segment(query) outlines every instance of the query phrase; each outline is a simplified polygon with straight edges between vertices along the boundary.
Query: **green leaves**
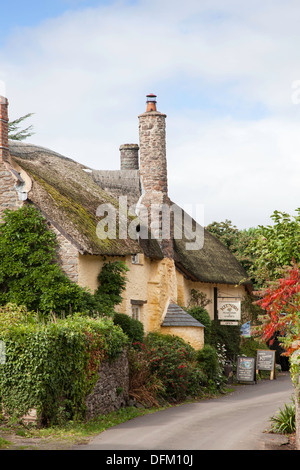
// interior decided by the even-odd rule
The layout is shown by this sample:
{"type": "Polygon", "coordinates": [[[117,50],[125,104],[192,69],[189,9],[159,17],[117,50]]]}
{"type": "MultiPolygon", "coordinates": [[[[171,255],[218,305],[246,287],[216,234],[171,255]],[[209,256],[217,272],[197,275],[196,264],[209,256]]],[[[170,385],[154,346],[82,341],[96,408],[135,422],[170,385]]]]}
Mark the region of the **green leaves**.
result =
{"type": "Polygon", "coordinates": [[[257,235],[249,244],[248,252],[254,256],[255,260],[252,269],[252,273],[256,278],[258,285],[263,285],[266,280],[272,280],[277,279],[280,275],[280,270],[285,266],[291,265],[293,261],[300,263],[300,209],[296,209],[297,216],[291,216],[285,212],[275,211],[271,217],[274,221],[274,225],[260,226],[257,230],[257,235]]]}
{"type": "Polygon", "coordinates": [[[29,113],[15,120],[8,123],[8,127],[9,139],[14,140],[21,141],[33,135],[33,127],[31,124],[29,127],[20,130],[19,124],[20,124],[25,120],[32,116],[35,113],[29,113]]]}
{"type": "Polygon", "coordinates": [[[6,211],[4,215],[4,222],[0,227],[0,306],[10,302],[20,305],[24,305],[30,310],[37,311],[46,319],[53,311],[57,315],[68,315],[76,311],[93,313],[99,311],[103,314],[112,314],[113,306],[121,301],[121,293],[125,286],[125,280],[123,276],[128,268],[120,262],[109,263],[105,266],[99,277],[101,284],[95,296],[69,279],[62,271],[58,264],[56,252],[57,244],[55,234],[49,230],[45,219],[35,207],[27,205],[15,211],[6,211]]]}
{"type": "Polygon", "coordinates": [[[272,425],[272,431],[276,433],[285,434],[293,434],[296,430],[295,405],[294,401],[290,404],[284,404],[283,410],[280,408],[278,413],[270,418],[272,425]]]}
{"type": "Polygon", "coordinates": [[[237,229],[237,227],[233,225],[231,221],[226,219],[224,222],[214,222],[208,225],[206,229],[223,243],[227,247],[240,263],[248,273],[249,273],[254,261],[253,254],[247,249],[249,244],[256,236],[256,228],[250,228],[247,230],[241,230],[237,229]]]}
{"type": "Polygon", "coordinates": [[[98,378],[98,372],[101,361],[106,360],[114,360],[120,354],[127,342],[127,337],[118,326],[114,325],[111,320],[100,318],[95,319],[80,315],[45,323],[40,323],[35,315],[30,315],[23,309],[11,305],[6,308],[2,308],[0,314],[0,339],[6,343],[6,363],[0,366],[0,389],[4,408],[13,417],[19,417],[25,414],[32,408],[37,408],[40,419],[45,423],[57,423],[63,419],[69,419],[85,415],[85,398],[92,390],[98,378]]]}

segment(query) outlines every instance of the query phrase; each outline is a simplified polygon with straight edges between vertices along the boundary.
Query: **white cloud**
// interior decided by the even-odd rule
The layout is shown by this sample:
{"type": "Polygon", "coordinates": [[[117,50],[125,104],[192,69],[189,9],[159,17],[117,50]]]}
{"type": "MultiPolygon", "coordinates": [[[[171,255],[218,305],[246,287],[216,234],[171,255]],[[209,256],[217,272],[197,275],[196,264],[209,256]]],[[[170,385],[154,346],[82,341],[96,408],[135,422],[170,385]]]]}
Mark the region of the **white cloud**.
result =
{"type": "Polygon", "coordinates": [[[51,148],[95,168],[116,169],[119,164],[119,144],[138,141],[138,114],[145,110],[145,95],[149,92],[157,93],[159,109],[167,114],[169,185],[170,193],[177,203],[204,203],[206,221],[230,219],[240,227],[265,223],[274,209],[291,211],[299,205],[299,129],[300,105],[292,102],[292,84],[300,78],[299,23],[299,6],[297,1],[247,2],[209,0],[180,2],[175,0],[144,0],[132,5],[124,2],[65,14],[58,18],[45,21],[36,27],[15,31],[0,52],[0,79],[5,83],[10,105],[11,119],[34,111],[33,122],[36,134],[31,141],[51,148]]]}

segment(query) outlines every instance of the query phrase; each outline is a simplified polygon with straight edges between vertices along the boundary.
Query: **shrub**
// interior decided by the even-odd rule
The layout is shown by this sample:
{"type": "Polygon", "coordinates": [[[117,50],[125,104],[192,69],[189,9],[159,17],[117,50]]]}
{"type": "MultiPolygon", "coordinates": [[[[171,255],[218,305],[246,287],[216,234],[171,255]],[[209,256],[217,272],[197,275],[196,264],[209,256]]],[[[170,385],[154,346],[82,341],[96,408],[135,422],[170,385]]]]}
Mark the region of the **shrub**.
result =
{"type": "Polygon", "coordinates": [[[132,318],[128,315],[119,313],[115,313],[113,319],[114,325],[119,325],[126,334],[131,342],[131,343],[138,342],[143,342],[144,338],[144,328],[142,323],[138,320],[132,318]]]}
{"type": "Polygon", "coordinates": [[[270,420],[272,423],[272,431],[276,433],[286,434],[290,434],[295,433],[296,429],[295,410],[295,403],[293,402],[290,404],[284,404],[284,409],[279,409],[278,413],[270,418],[270,420]]]}
{"type": "Polygon", "coordinates": [[[139,343],[140,347],[139,349],[135,348],[130,348],[128,352],[129,368],[129,396],[144,406],[154,406],[158,407],[160,395],[162,395],[165,389],[162,380],[158,377],[157,373],[153,373],[151,370],[151,365],[147,353],[143,347],[143,343],[139,343]]]}
{"type": "Polygon", "coordinates": [[[12,417],[20,418],[32,408],[36,408],[41,423],[54,424],[64,419],[71,419],[84,416],[85,408],[85,398],[92,390],[98,378],[98,370],[100,363],[104,360],[113,360],[118,356],[127,342],[127,338],[120,328],[107,319],[94,319],[78,315],[64,319],[56,319],[45,324],[38,322],[34,316],[30,316],[28,321],[8,326],[4,329],[0,323],[0,338],[5,344],[6,359],[5,364],[0,365],[0,391],[5,411],[12,417]]]}
{"type": "Polygon", "coordinates": [[[93,303],[93,296],[68,278],[62,271],[57,262],[56,253],[57,244],[55,235],[48,227],[46,221],[39,211],[29,204],[15,211],[5,211],[0,229],[0,305],[11,303],[19,305],[24,305],[30,310],[37,311],[43,316],[48,317],[52,311],[59,315],[67,315],[72,312],[87,310],[93,303]]]}
{"type": "Polygon", "coordinates": [[[197,355],[197,359],[201,368],[208,378],[209,379],[213,379],[219,372],[220,366],[218,360],[218,354],[216,349],[212,346],[208,344],[204,346],[202,350],[198,351],[197,355]]]}
{"type": "Polygon", "coordinates": [[[163,395],[168,401],[179,401],[184,399],[189,396],[199,396],[204,377],[196,361],[196,351],[187,343],[182,339],[176,336],[168,335],[164,335],[156,333],[150,333],[145,340],[145,345],[150,363],[152,372],[156,374],[163,384],[165,389],[163,395]]]}
{"type": "Polygon", "coordinates": [[[27,204],[15,211],[6,210],[3,217],[4,222],[0,227],[0,305],[11,303],[19,305],[24,305],[30,310],[37,312],[46,319],[53,313],[58,316],[64,316],[78,312],[85,312],[98,317],[99,313],[106,316],[113,315],[114,306],[120,303],[122,299],[121,294],[126,284],[125,274],[128,269],[126,265],[120,261],[105,263],[98,277],[99,286],[94,295],[84,288],[71,281],[63,272],[59,265],[56,252],[57,246],[56,236],[48,227],[45,219],[42,215],[34,206],[27,204]]]}
{"type": "Polygon", "coordinates": [[[217,319],[212,321],[211,335],[211,339],[210,344],[218,349],[220,345],[224,345],[226,351],[227,359],[234,361],[236,357],[239,353],[240,341],[240,326],[234,326],[220,325],[220,323],[217,319]]]}
{"type": "Polygon", "coordinates": [[[240,349],[240,354],[249,357],[256,357],[258,348],[259,349],[268,349],[266,343],[257,341],[257,340],[252,337],[250,338],[241,338],[240,349]]]}
{"type": "Polygon", "coordinates": [[[200,306],[195,306],[186,311],[198,321],[204,325],[205,329],[204,328],[204,333],[205,343],[210,343],[211,337],[211,324],[212,324],[208,311],[204,308],[200,306]]]}

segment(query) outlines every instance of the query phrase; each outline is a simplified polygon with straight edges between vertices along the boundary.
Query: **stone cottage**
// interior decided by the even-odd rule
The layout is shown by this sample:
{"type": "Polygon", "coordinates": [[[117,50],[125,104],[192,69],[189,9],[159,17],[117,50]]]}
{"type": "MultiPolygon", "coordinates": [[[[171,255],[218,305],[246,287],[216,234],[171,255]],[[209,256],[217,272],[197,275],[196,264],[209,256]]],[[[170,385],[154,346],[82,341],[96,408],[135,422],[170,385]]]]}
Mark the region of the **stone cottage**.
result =
{"type": "Polygon", "coordinates": [[[213,236],[202,227],[183,210],[169,199],[165,132],[167,115],[157,111],[156,95],[147,95],[147,110],[139,116],[139,144],[125,144],[120,146],[120,170],[108,171],[95,170],[48,149],[31,144],[8,140],[8,101],[1,96],[0,126],[0,215],[7,208],[16,209],[24,204],[34,204],[46,218],[51,229],[56,233],[59,243],[59,257],[62,269],[73,281],[94,291],[97,286],[97,276],[105,261],[123,259],[129,268],[127,287],[118,310],[140,320],[143,324],[146,332],[154,331],[175,334],[190,342],[198,350],[204,345],[204,327],[182,309],[190,303],[192,289],[204,293],[211,302],[207,307],[212,318],[219,318],[221,305],[226,311],[225,321],[235,320],[234,310],[243,298],[250,285],[245,271],[232,254],[213,236]]]}

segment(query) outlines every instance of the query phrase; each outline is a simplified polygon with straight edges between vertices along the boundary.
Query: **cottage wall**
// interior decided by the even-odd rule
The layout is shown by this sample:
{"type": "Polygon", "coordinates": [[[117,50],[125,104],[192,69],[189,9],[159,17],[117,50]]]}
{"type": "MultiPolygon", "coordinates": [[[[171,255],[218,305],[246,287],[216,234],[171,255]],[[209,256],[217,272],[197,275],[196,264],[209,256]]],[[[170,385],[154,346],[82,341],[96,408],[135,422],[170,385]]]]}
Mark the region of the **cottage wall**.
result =
{"type": "MultiPolygon", "coordinates": [[[[177,298],[178,288],[178,282],[183,280],[176,274],[176,270],[173,259],[165,258],[162,260],[151,260],[140,254],[138,263],[133,265],[131,256],[121,258],[113,257],[104,259],[99,256],[79,255],[78,281],[79,285],[89,287],[93,293],[98,286],[97,277],[104,263],[108,261],[122,260],[126,263],[129,269],[127,276],[127,287],[123,294],[123,302],[118,306],[116,306],[116,311],[132,316],[132,305],[139,305],[140,319],[144,326],[145,333],[154,332],[160,332],[168,334],[179,335],[197,349],[203,348],[204,342],[204,333],[203,328],[191,327],[161,327],[168,306],[170,302],[179,303],[177,298]]],[[[187,287],[183,285],[181,291],[187,291],[187,287]]]]}
{"type": "Polygon", "coordinates": [[[238,285],[221,284],[213,283],[209,284],[207,283],[197,282],[190,280],[186,279],[181,273],[177,271],[177,288],[178,304],[183,306],[188,307],[191,301],[191,290],[194,289],[205,294],[210,303],[205,307],[209,314],[211,319],[214,319],[214,288],[217,288],[218,297],[230,298],[230,300],[242,300],[245,296],[245,290],[244,286],[238,285]]]}
{"type": "Polygon", "coordinates": [[[161,332],[164,334],[168,334],[178,336],[190,344],[194,349],[199,350],[204,347],[204,327],[191,327],[193,326],[185,327],[181,326],[173,327],[167,327],[163,326],[165,327],[161,327],[161,332]]]}
{"type": "Polygon", "coordinates": [[[132,256],[120,257],[106,257],[106,259],[100,256],[79,255],[78,276],[78,281],[79,285],[87,287],[94,293],[98,285],[97,277],[105,262],[120,260],[126,263],[129,269],[127,276],[127,282],[126,289],[123,293],[123,302],[118,306],[116,306],[116,311],[127,314],[131,316],[132,302],[137,302],[140,308],[140,320],[143,324],[146,333],[150,331],[159,331],[164,312],[171,298],[176,302],[176,278],[174,264],[173,260],[168,259],[158,260],[151,260],[140,253],[138,263],[132,263],[132,256]]]}

